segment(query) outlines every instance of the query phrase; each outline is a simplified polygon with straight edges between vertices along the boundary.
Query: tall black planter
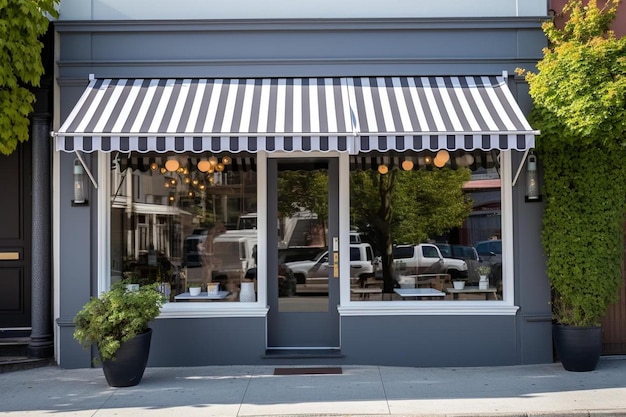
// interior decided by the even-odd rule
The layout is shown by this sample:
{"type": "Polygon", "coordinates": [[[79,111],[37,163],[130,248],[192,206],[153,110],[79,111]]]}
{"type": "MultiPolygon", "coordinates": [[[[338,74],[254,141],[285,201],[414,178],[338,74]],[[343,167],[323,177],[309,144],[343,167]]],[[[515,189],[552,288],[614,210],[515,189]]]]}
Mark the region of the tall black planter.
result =
{"type": "Polygon", "coordinates": [[[569,371],[582,372],[594,370],[600,358],[602,345],[601,326],[582,327],[558,325],[553,325],[553,337],[558,358],[561,362],[563,367],[569,371]]]}
{"type": "Polygon", "coordinates": [[[103,370],[108,384],[113,387],[128,387],[137,385],[142,379],[147,363],[149,354],[152,331],[152,328],[147,331],[142,333],[122,344],[116,353],[113,360],[102,361],[103,370]]]}

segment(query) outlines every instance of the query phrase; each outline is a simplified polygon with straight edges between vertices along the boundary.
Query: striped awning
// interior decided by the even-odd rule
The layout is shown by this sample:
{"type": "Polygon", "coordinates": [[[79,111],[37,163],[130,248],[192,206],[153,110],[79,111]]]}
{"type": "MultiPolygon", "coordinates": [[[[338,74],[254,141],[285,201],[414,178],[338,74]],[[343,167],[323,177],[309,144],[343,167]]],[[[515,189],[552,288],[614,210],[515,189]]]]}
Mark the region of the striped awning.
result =
{"type": "Polygon", "coordinates": [[[202,79],[93,79],[59,130],[55,132],[57,149],[64,151],[181,152],[338,151],[351,153],[394,150],[481,149],[526,149],[534,146],[534,137],[538,132],[532,130],[507,87],[504,79],[499,77],[338,77],[332,78],[202,79]]]}
{"type": "Polygon", "coordinates": [[[539,133],[531,128],[502,77],[468,77],[377,77],[348,79],[349,89],[354,100],[354,111],[357,116],[357,129],[359,136],[357,147],[361,152],[373,151],[436,150],[510,149],[523,150],[534,147],[534,136],[539,133]]]}

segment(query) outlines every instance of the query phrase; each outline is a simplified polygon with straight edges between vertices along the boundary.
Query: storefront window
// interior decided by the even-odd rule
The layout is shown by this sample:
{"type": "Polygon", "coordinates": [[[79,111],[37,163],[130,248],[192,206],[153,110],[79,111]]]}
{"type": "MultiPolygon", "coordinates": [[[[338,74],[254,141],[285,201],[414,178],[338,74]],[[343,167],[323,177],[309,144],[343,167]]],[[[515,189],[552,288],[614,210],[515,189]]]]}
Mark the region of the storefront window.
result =
{"type": "Polygon", "coordinates": [[[351,277],[351,301],[410,300],[503,300],[502,260],[501,183],[498,151],[448,152],[429,152],[392,154],[362,154],[351,158],[350,181],[351,226],[361,241],[371,246],[374,254],[373,263],[364,267],[351,269],[356,275],[351,277]]]}
{"type": "Polygon", "coordinates": [[[218,302],[239,301],[243,281],[255,283],[256,253],[258,239],[256,226],[257,196],[256,161],[252,154],[119,154],[112,155],[111,188],[111,274],[113,280],[125,278],[139,284],[158,282],[162,291],[171,302],[218,302]]]}

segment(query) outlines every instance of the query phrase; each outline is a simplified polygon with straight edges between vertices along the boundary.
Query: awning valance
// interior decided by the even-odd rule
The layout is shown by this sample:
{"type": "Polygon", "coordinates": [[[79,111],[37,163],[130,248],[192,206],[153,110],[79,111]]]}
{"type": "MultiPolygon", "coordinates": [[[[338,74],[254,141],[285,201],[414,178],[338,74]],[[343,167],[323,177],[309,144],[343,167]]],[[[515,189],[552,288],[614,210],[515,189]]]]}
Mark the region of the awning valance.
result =
{"type": "Polygon", "coordinates": [[[526,149],[533,146],[536,132],[531,129],[502,77],[337,77],[332,78],[212,79],[97,79],[91,81],[80,99],[55,136],[58,150],[66,151],[179,152],[338,151],[351,153],[392,150],[483,149],[526,149]]]}

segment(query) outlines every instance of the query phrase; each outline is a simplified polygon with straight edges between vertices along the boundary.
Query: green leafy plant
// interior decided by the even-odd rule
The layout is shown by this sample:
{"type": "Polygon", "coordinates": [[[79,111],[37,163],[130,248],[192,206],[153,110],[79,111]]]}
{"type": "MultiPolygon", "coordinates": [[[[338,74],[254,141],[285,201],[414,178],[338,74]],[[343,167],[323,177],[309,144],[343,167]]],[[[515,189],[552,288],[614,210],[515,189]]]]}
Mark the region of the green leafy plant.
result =
{"type": "Polygon", "coordinates": [[[158,283],[142,286],[137,290],[128,290],[126,286],[130,281],[122,280],[114,283],[109,291],[104,293],[99,297],[92,297],[77,314],[74,319],[76,326],[73,336],[78,342],[87,347],[95,343],[98,349],[101,361],[113,359],[121,344],[148,330],[148,324],[159,315],[161,306],[165,300],[162,294],[158,290],[158,283]]]}
{"type": "Polygon", "coordinates": [[[491,269],[491,267],[486,265],[479,265],[476,269],[477,273],[480,275],[487,275],[490,273],[491,269]]]}
{"type": "Polygon", "coordinates": [[[40,36],[44,35],[48,29],[49,23],[49,16],[58,17],[58,13],[55,7],[60,0],[0,0],[0,109],[0,153],[8,155],[14,151],[18,143],[26,141],[29,136],[29,116],[33,111],[35,96],[27,87],[37,87],[44,72],[41,56],[43,44],[40,40],[40,36]]]}
{"type": "Polygon", "coordinates": [[[626,38],[616,39],[609,27],[616,14],[619,1],[609,0],[601,10],[594,1],[569,0],[564,10],[570,17],[561,30],[551,21],[542,25],[550,43],[537,67],[538,73],[518,71],[526,77],[534,103],[531,123],[542,131],[538,141],[539,156],[544,168],[544,191],[546,202],[542,232],[542,240],[547,258],[547,272],[552,291],[553,317],[560,324],[578,326],[599,325],[609,305],[616,300],[622,282],[621,267],[624,251],[623,241],[626,198],[626,38]]]}

